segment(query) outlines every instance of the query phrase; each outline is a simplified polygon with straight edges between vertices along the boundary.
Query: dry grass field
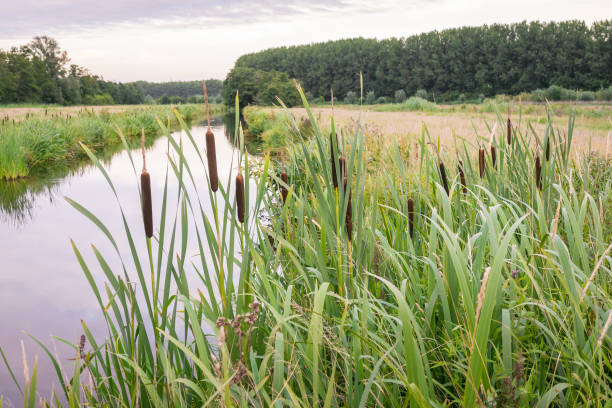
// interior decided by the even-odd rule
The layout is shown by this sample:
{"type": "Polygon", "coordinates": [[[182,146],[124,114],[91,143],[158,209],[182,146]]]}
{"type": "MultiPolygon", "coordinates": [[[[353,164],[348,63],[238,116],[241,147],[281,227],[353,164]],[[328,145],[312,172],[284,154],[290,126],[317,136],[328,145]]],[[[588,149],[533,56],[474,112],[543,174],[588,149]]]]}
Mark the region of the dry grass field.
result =
{"type": "Polygon", "coordinates": [[[34,107],[0,107],[0,119],[6,118],[18,121],[30,116],[44,116],[45,114],[48,116],[59,115],[63,117],[72,116],[70,117],[75,117],[86,110],[90,112],[103,113],[101,112],[112,113],[119,113],[127,111],[141,109],[143,105],[109,105],[107,106],[72,106],[34,107]]]}
{"type": "MultiPolygon", "coordinates": [[[[334,118],[337,125],[351,127],[361,116],[361,122],[365,125],[367,134],[380,137],[386,142],[397,140],[401,144],[416,142],[416,137],[421,135],[422,126],[426,124],[433,141],[439,140],[443,150],[454,150],[454,135],[476,143],[477,136],[488,142],[490,133],[487,127],[487,122],[491,127],[496,123],[497,117],[494,113],[472,112],[382,112],[341,107],[334,109],[334,118]]],[[[573,153],[586,152],[591,149],[605,155],[612,153],[612,119],[612,105],[597,107],[609,114],[596,117],[588,110],[581,110],[576,116],[573,143],[573,153]]],[[[539,134],[545,133],[546,119],[544,109],[538,109],[533,113],[522,115],[521,129],[525,129],[529,122],[539,134]]],[[[330,127],[331,108],[312,108],[313,113],[323,127],[330,127]]],[[[567,129],[568,115],[557,111],[553,117],[553,122],[562,132],[567,129]]],[[[305,109],[292,107],[291,112],[298,118],[305,117],[305,109]]],[[[518,125],[519,117],[518,112],[513,109],[511,119],[514,126],[518,125]]],[[[498,126],[498,135],[506,131],[498,126]]]]}

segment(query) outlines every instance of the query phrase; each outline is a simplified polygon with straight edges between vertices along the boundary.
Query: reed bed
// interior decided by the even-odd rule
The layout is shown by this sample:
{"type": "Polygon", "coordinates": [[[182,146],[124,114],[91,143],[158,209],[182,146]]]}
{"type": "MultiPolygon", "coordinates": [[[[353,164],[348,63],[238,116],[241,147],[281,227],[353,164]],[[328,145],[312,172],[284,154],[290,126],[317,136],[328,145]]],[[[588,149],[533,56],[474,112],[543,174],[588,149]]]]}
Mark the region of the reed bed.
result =
{"type": "MultiPolygon", "coordinates": [[[[213,192],[209,174],[193,174],[179,144],[170,137],[169,174],[183,186],[178,209],[166,208],[166,193],[152,200],[160,204],[153,218],[159,222],[145,248],[130,246],[132,260],[121,270],[111,270],[106,259],[120,254],[101,254],[93,247],[99,265],[87,265],[76,242],[72,246],[108,323],[108,339],[95,339],[83,322],[87,345],[73,344],[76,358],[71,372],[58,371],[62,394],[70,406],[252,406],[529,407],[604,407],[612,398],[612,283],[611,232],[602,221],[611,197],[608,161],[601,168],[586,156],[577,162],[570,159],[573,118],[563,133],[550,124],[542,135],[519,121],[513,122],[511,146],[505,131],[493,131],[488,140],[497,148],[496,167],[483,173],[476,158],[480,146],[459,140],[453,153],[439,155],[428,129],[423,126],[417,150],[407,153],[394,146],[387,172],[369,173],[370,160],[365,154],[364,128],[359,121],[350,131],[332,126],[332,137],[321,130],[299,88],[314,134],[288,146],[286,163],[276,170],[267,155],[254,177],[240,127],[236,127],[235,140],[240,149],[239,178],[232,175],[213,192]],[[541,161],[540,176],[535,177],[537,152],[531,146],[550,140],[550,159],[541,161]],[[177,233],[177,226],[196,232],[199,254],[186,253],[188,235],[177,233]],[[92,277],[93,266],[105,272],[108,281],[101,287],[92,277]],[[201,277],[197,288],[190,286],[186,275],[192,266],[201,277]],[[206,216],[200,196],[207,196],[213,205],[213,217],[206,216]],[[286,187],[289,193],[279,201],[278,185],[286,187]],[[222,207],[217,197],[231,204],[222,207]]],[[[37,401],[35,371],[22,388],[26,406],[61,404],[56,397],[37,401]]],[[[205,166],[211,151],[207,137],[194,137],[177,111],[176,116],[205,166]]],[[[76,209],[100,228],[116,248],[116,239],[92,213],[71,201],[76,209]]],[[[124,224],[129,243],[143,227],[124,224]]],[[[158,122],[164,133],[170,133],[162,121],[158,122]]],[[[96,155],[84,148],[95,164],[96,155]]]]}
{"type": "MultiPolygon", "coordinates": [[[[173,118],[172,126],[178,125],[170,107],[147,108],[115,113],[108,113],[90,110],[81,110],[75,115],[52,114],[46,115],[28,115],[18,122],[8,121],[0,126],[0,180],[12,180],[46,172],[53,168],[68,166],[87,157],[78,143],[84,143],[94,151],[98,152],[108,147],[122,144],[114,127],[119,127],[127,138],[138,137],[143,127],[147,135],[160,134],[155,117],[173,118]]],[[[204,113],[188,105],[179,108],[186,121],[204,113]]]]}

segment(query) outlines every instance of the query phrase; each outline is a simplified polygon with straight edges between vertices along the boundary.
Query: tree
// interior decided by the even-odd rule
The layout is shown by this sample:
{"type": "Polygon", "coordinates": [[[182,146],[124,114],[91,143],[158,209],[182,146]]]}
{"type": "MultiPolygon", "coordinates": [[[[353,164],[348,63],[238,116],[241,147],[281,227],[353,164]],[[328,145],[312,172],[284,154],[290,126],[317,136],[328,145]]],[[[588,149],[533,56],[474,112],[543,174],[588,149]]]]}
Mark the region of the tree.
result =
{"type": "Polygon", "coordinates": [[[397,103],[402,103],[406,100],[407,96],[405,91],[402,89],[398,90],[396,90],[394,96],[396,104],[397,103]]]}

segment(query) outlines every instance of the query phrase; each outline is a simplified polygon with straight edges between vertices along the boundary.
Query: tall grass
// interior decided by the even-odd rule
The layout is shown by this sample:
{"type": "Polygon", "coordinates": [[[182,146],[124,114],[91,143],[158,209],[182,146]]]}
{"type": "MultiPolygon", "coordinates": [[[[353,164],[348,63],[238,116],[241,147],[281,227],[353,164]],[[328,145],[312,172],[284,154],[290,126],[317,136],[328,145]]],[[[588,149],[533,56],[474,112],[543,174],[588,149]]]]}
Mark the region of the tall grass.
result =
{"type": "MultiPolygon", "coordinates": [[[[96,113],[85,110],[76,116],[48,115],[33,115],[17,122],[9,121],[0,126],[0,180],[12,180],[47,171],[51,168],[69,165],[86,157],[78,143],[84,143],[96,152],[110,146],[121,144],[114,127],[119,127],[128,138],[139,135],[143,127],[147,135],[160,133],[156,121],[157,116],[165,118],[172,114],[172,108],[168,107],[140,109],[117,113],[96,113]]],[[[184,118],[190,120],[197,115],[203,115],[193,106],[187,105],[179,108],[184,118]]],[[[179,124],[174,120],[174,125],[179,124]]]]}
{"type": "MultiPolygon", "coordinates": [[[[564,134],[549,126],[544,136],[518,121],[513,128],[512,145],[506,144],[506,131],[494,131],[490,141],[497,151],[496,166],[489,164],[481,179],[475,157],[479,146],[458,142],[456,155],[439,158],[424,127],[417,152],[406,154],[396,147],[386,171],[368,172],[363,128],[359,122],[352,133],[331,126],[331,137],[319,127],[300,88],[314,134],[289,146],[284,169],[275,170],[267,156],[254,174],[239,126],[236,131],[244,206],[238,207],[232,194],[233,174],[213,193],[205,174],[194,174],[182,151],[182,145],[170,137],[168,177],[177,178],[181,198],[176,209],[167,208],[167,191],[153,198],[158,226],[144,247],[134,245],[134,235],[143,234],[142,226],[132,227],[121,212],[132,259],[121,259],[123,269],[111,270],[107,258],[120,257],[116,239],[96,216],[72,200],[70,204],[99,227],[118,251],[107,255],[92,249],[107,280],[103,286],[96,283],[77,243],[72,246],[108,324],[108,339],[95,339],[83,322],[88,348],[73,345],[76,358],[72,373],[59,372],[62,393],[70,406],[276,406],[375,406],[408,407],[455,406],[539,407],[604,406],[612,399],[612,334],[609,329],[612,313],[611,232],[602,227],[612,180],[596,183],[589,160],[574,164],[568,156],[572,140],[573,116],[564,134]],[[541,160],[541,189],[535,184],[535,147],[545,139],[551,143],[550,160],[541,160]],[[332,165],[341,170],[339,157],[345,159],[345,187],[332,178],[332,165]],[[195,232],[198,254],[187,253],[189,230],[195,232]],[[448,192],[440,179],[440,159],[447,163],[448,192]],[[451,170],[459,158],[465,182],[451,170]],[[208,217],[201,195],[213,204],[213,215],[208,217]],[[187,273],[199,275],[198,287],[190,286],[187,273]],[[287,195],[280,201],[277,185],[287,189],[287,195]],[[244,208],[244,219],[238,220],[237,208],[244,208]],[[349,210],[352,228],[346,228],[349,210]]],[[[179,113],[175,114],[205,168],[204,140],[192,136],[179,113]]],[[[96,164],[96,156],[87,148],[83,148],[96,164]]],[[[31,397],[32,381],[23,389],[31,397]]],[[[32,398],[24,405],[35,406],[32,398]]]]}

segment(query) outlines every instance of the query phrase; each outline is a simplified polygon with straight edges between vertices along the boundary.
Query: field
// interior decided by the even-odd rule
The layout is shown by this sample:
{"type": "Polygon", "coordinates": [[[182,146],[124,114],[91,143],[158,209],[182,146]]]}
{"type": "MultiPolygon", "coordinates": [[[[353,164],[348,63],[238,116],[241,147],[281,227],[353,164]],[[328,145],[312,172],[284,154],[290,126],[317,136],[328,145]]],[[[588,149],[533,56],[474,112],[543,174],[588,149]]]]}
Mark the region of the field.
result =
{"type": "MultiPolygon", "coordinates": [[[[571,150],[580,133],[570,115],[564,128],[557,129],[554,120],[533,127],[516,120],[508,136],[505,118],[498,118],[497,130],[479,147],[459,139],[440,151],[420,125],[427,122],[434,141],[437,135],[463,134],[470,141],[468,117],[410,113],[364,112],[364,127],[355,122],[356,110],[308,110],[295,110],[297,127],[285,131],[287,140],[274,159],[269,155],[250,161],[239,126],[234,134],[240,151],[236,172],[218,181],[213,138],[206,137],[207,152],[189,133],[187,138],[208,168],[206,175],[194,174],[179,142],[170,138],[170,176],[178,180],[180,200],[176,208],[166,208],[166,197],[147,196],[148,173],[141,176],[144,228],[125,225],[124,233],[131,244],[133,235],[146,235],[146,246],[131,246],[123,270],[111,270],[109,259],[120,257],[120,252],[101,253],[83,243],[73,243],[74,251],[108,324],[108,339],[94,339],[83,321],[84,336],[74,347],[74,366],[65,373],[58,394],[72,405],[110,406],[119,401],[136,406],[258,406],[527,407],[604,406],[612,397],[612,272],[610,211],[612,162],[601,155],[584,155],[581,147],[571,150]],[[389,143],[378,149],[370,136],[374,133],[411,135],[410,144],[389,143]],[[91,268],[101,268],[107,280],[103,285],[93,279],[91,268]],[[151,201],[164,203],[152,219],[149,209],[151,201]],[[185,252],[190,239],[197,239],[198,253],[185,252]],[[97,264],[85,262],[84,250],[95,252],[97,264]],[[203,196],[212,204],[212,213],[203,210],[203,196]]],[[[252,110],[244,116],[263,132],[280,129],[291,120],[277,112],[252,110]]],[[[98,227],[114,246],[117,239],[99,219],[75,202],[73,208],[98,227]]],[[[36,365],[23,388],[25,401],[36,401],[36,365]]]]}
{"type": "MultiPolygon", "coordinates": [[[[378,107],[365,107],[361,114],[358,107],[338,107],[334,109],[334,118],[336,123],[342,126],[353,126],[360,117],[365,127],[366,134],[381,138],[386,145],[394,141],[405,143],[407,138],[415,142],[420,136],[424,124],[435,142],[440,141],[443,151],[448,151],[454,148],[454,138],[464,139],[473,143],[477,141],[476,135],[488,142],[491,127],[498,121],[497,113],[484,111],[481,105],[451,106],[442,106],[435,111],[426,112],[404,111],[384,111],[395,105],[378,107]]],[[[574,127],[574,139],[572,147],[572,154],[588,152],[589,148],[604,155],[611,153],[612,105],[578,106],[574,127]]],[[[542,134],[548,125],[548,121],[545,105],[523,107],[522,124],[531,123],[536,132],[542,134]]],[[[574,108],[569,104],[552,107],[552,124],[558,128],[567,127],[569,109],[574,108]]],[[[312,111],[322,127],[330,128],[331,108],[313,107],[312,111]]],[[[512,106],[511,121],[515,124],[519,123],[518,106],[512,106]]],[[[305,111],[301,108],[292,108],[291,112],[298,118],[305,118],[305,111]]],[[[507,118],[507,105],[498,105],[504,120],[507,118]]],[[[275,109],[276,114],[282,114],[281,109],[275,109]]]]}

